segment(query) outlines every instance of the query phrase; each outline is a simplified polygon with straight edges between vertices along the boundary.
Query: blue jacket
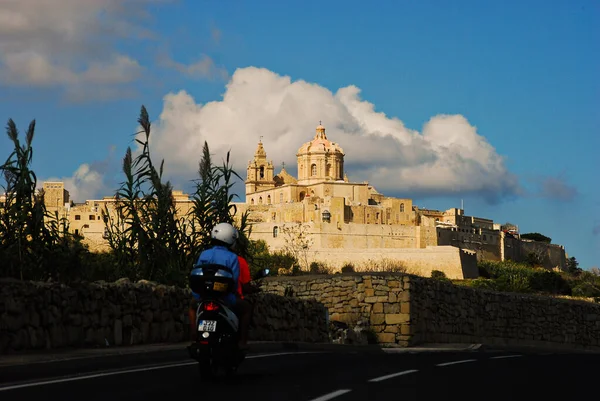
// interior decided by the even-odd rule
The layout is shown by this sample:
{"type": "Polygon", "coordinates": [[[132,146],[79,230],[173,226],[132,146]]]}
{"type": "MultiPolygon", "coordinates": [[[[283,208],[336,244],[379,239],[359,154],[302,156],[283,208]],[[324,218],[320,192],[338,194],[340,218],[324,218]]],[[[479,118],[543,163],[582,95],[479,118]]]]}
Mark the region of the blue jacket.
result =
{"type": "MultiPolygon", "coordinates": [[[[196,264],[198,268],[203,264],[219,264],[230,268],[233,273],[233,279],[237,289],[240,272],[240,269],[238,255],[223,246],[218,245],[211,248],[207,249],[201,253],[196,264]]],[[[226,294],[223,300],[231,305],[235,304],[236,299],[235,294],[226,294]]],[[[199,300],[200,298],[199,294],[192,292],[193,297],[199,300]]]]}

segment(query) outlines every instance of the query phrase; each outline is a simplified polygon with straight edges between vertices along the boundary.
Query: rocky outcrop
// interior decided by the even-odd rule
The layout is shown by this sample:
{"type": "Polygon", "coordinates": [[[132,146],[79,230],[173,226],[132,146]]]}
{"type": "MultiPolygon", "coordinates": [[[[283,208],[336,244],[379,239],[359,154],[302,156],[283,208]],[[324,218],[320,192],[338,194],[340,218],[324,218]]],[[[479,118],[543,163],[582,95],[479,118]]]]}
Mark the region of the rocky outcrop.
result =
{"type": "Polygon", "coordinates": [[[538,346],[569,349],[591,349],[600,350],[600,305],[579,301],[559,299],[543,296],[503,293],[463,287],[432,279],[397,273],[368,274],[356,273],[343,275],[323,276],[274,277],[266,279],[262,285],[263,291],[303,299],[316,299],[328,308],[331,320],[344,323],[347,328],[333,330],[337,338],[345,335],[360,322],[369,322],[364,333],[373,333],[381,344],[397,346],[407,346],[425,343],[477,343],[493,345],[538,346]]]}
{"type": "MultiPolygon", "coordinates": [[[[5,279],[0,281],[0,353],[31,349],[51,349],[69,347],[98,347],[185,341],[188,337],[189,325],[187,312],[190,298],[189,290],[141,281],[134,284],[125,279],[114,283],[96,282],[67,286],[55,283],[23,282],[5,279]]],[[[248,298],[256,304],[251,331],[251,340],[301,341],[313,342],[328,341],[328,332],[326,311],[323,305],[315,301],[306,301],[259,293],[248,298]]]]}

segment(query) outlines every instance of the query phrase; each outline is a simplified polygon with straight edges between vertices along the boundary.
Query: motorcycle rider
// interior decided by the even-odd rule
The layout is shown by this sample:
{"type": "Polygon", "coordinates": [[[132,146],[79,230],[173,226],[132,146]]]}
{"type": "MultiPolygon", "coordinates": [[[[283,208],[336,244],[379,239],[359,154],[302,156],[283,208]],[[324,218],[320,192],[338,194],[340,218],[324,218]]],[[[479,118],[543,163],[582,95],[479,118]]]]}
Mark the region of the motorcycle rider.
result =
{"type": "MultiPolygon", "coordinates": [[[[237,314],[240,320],[240,337],[239,346],[241,350],[248,350],[247,341],[250,322],[251,305],[247,301],[242,298],[239,290],[240,286],[240,266],[238,255],[232,251],[235,246],[239,236],[237,229],[228,223],[219,223],[214,226],[211,232],[211,247],[203,251],[199,257],[195,267],[199,267],[203,264],[218,264],[228,267],[232,270],[234,282],[238,283],[238,290],[233,293],[224,295],[223,302],[237,314]]],[[[200,295],[192,292],[193,298],[189,307],[190,329],[191,338],[193,341],[196,331],[195,323],[196,321],[196,312],[200,295]]]]}

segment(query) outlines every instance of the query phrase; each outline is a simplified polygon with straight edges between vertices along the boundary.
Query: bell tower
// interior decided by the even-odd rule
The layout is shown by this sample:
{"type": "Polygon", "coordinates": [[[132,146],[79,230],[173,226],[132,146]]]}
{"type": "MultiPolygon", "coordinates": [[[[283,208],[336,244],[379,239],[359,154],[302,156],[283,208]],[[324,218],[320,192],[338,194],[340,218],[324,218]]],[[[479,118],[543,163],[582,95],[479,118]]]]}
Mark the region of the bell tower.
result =
{"type": "Polygon", "coordinates": [[[269,189],[275,187],[274,174],[274,167],[272,161],[268,161],[266,153],[264,149],[261,135],[253,160],[250,161],[247,168],[247,178],[245,182],[246,186],[246,195],[248,195],[258,191],[269,189]]]}

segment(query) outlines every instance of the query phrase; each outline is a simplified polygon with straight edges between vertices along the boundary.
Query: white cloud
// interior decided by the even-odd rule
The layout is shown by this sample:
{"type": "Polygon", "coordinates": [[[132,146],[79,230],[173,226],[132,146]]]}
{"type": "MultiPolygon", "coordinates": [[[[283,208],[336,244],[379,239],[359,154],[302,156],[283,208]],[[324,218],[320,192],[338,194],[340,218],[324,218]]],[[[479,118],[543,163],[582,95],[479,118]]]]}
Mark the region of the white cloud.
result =
{"type": "Polygon", "coordinates": [[[12,85],[45,86],[57,86],[69,89],[75,87],[76,92],[81,93],[84,85],[121,85],[137,80],[143,71],[137,60],[118,51],[116,44],[119,39],[149,39],[153,34],[139,23],[148,17],[145,6],[160,0],[39,0],[33,1],[5,0],[0,3],[0,82],[12,85]]]}
{"type": "Polygon", "coordinates": [[[64,177],[60,178],[56,177],[52,177],[39,182],[38,186],[41,188],[44,181],[60,181],[64,182],[65,187],[69,192],[70,199],[75,202],[83,202],[87,200],[94,199],[100,194],[100,196],[109,196],[113,194],[114,190],[108,189],[104,182],[103,174],[100,172],[93,169],[87,164],[81,164],[71,177],[64,177]]]}
{"type": "Polygon", "coordinates": [[[212,151],[220,160],[230,148],[236,171],[245,178],[247,162],[252,158],[259,136],[263,136],[263,140],[268,157],[279,167],[282,161],[288,166],[296,166],[295,152],[303,143],[312,139],[320,119],[326,127],[328,138],[341,145],[346,154],[346,170],[350,179],[354,181],[368,180],[383,192],[409,192],[413,194],[442,195],[458,191],[482,195],[491,202],[505,196],[517,194],[520,190],[517,178],[506,169],[503,159],[478,131],[462,115],[440,115],[432,117],[424,126],[421,132],[409,129],[398,119],[376,111],[373,105],[359,98],[360,90],[354,86],[343,87],[334,93],[323,87],[300,80],[293,82],[286,76],[280,76],[268,70],[251,67],[237,70],[228,84],[222,100],[200,105],[185,91],[165,95],[163,111],[153,126],[151,137],[151,150],[157,161],[164,156],[166,174],[171,177],[195,177],[203,143],[206,139],[212,151]]]}
{"type": "Polygon", "coordinates": [[[200,59],[189,64],[185,64],[175,61],[169,56],[164,55],[159,58],[159,63],[164,67],[173,69],[189,78],[196,79],[212,79],[219,78],[225,80],[228,78],[228,73],[226,69],[216,65],[213,59],[206,55],[202,55],[200,59]]]}
{"type": "Polygon", "coordinates": [[[75,170],[71,176],[55,177],[39,177],[37,185],[41,189],[44,181],[60,181],[64,182],[66,191],[69,191],[70,200],[79,203],[85,202],[86,200],[97,199],[107,196],[113,196],[118,188],[118,182],[122,181],[121,175],[122,157],[116,153],[116,146],[111,145],[108,150],[108,154],[104,159],[82,164],[75,170]],[[118,176],[117,180],[114,179],[118,176]]]}

